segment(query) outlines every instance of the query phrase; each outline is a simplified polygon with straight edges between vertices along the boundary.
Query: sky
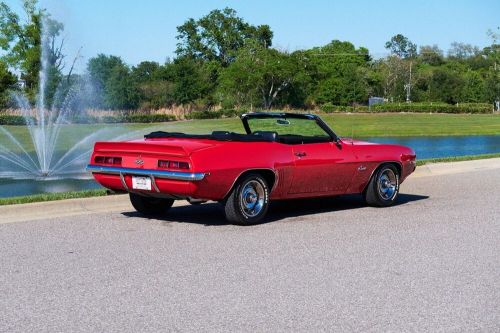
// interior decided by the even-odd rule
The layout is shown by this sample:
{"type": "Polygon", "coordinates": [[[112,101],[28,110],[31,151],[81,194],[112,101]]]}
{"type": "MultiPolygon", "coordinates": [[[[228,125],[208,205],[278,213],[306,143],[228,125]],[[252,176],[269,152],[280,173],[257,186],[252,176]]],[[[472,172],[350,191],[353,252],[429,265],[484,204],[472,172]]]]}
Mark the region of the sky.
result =
{"type": "MultiPolygon", "coordinates": [[[[500,26],[500,0],[457,0],[453,1],[435,0],[410,1],[402,0],[357,0],[344,1],[312,0],[308,1],[288,0],[203,0],[40,0],[41,6],[48,9],[52,16],[64,24],[65,52],[67,56],[67,68],[81,47],[82,56],[77,65],[77,71],[82,72],[88,59],[100,53],[120,56],[128,65],[135,65],[144,60],[150,60],[162,63],[175,56],[176,40],[176,27],[182,24],[189,18],[200,18],[214,9],[233,8],[248,22],[254,25],[269,24],[274,33],[273,47],[290,51],[324,45],[335,39],[350,41],[356,46],[365,46],[376,59],[387,54],[384,43],[399,32],[418,45],[437,45],[446,52],[452,42],[458,41],[483,47],[492,43],[486,31],[500,26]]],[[[6,0],[9,6],[19,13],[21,0],[6,0]]]]}

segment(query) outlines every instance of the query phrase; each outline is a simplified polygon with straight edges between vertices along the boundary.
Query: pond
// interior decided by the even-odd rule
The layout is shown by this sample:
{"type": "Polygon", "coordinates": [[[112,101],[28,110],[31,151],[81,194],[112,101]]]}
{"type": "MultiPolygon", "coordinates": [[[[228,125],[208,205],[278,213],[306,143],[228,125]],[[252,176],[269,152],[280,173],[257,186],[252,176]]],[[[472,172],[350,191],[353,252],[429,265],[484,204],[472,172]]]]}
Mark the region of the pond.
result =
{"type": "MultiPolygon", "coordinates": [[[[405,145],[413,148],[416,152],[418,159],[424,159],[442,157],[473,155],[491,153],[500,153],[500,135],[491,135],[487,136],[458,136],[436,137],[384,137],[362,138],[364,140],[383,143],[392,143],[405,145]]],[[[75,191],[100,188],[101,187],[91,179],[72,179],[36,180],[22,180],[0,179],[0,197],[8,197],[51,192],[56,192],[75,191]]]]}
{"type": "Polygon", "coordinates": [[[363,138],[363,140],[382,143],[392,143],[404,145],[414,149],[417,155],[417,159],[423,159],[449,157],[456,156],[473,155],[495,153],[500,153],[500,135],[482,135],[480,136],[454,136],[432,137],[381,137],[363,138]]]}

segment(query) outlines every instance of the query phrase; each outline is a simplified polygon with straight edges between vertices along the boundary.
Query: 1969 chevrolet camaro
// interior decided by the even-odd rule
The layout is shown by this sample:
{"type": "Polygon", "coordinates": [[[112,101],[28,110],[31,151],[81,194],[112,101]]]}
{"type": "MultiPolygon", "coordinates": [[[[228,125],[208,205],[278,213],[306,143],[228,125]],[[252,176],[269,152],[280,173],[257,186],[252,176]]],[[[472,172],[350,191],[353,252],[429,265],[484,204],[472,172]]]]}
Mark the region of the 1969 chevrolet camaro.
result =
{"type": "Polygon", "coordinates": [[[131,203],[136,210],[145,215],[164,214],[172,205],[174,200],[185,199],[193,204],[214,200],[224,204],[226,217],[230,222],[245,225],[258,223],[265,215],[271,200],[341,195],[361,192],[368,205],[383,207],[394,203],[398,195],[400,184],[415,170],[416,155],[412,149],[404,146],[371,143],[338,137],[319,116],[310,114],[274,113],[249,113],[241,116],[246,134],[218,131],[205,135],[194,135],[181,133],[155,132],[145,135],[144,139],[122,142],[96,142],[88,169],[101,185],[113,190],[129,192],[131,203]]]}

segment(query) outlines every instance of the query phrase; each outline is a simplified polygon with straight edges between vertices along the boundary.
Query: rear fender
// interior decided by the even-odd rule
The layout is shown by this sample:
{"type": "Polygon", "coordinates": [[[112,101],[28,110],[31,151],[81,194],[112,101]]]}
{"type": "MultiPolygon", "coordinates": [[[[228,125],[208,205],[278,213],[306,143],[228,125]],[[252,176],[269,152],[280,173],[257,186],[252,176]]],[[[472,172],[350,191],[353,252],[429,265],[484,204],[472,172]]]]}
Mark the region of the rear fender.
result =
{"type": "Polygon", "coordinates": [[[277,172],[273,169],[269,168],[251,168],[253,169],[248,169],[241,172],[234,180],[229,189],[224,196],[225,201],[237,183],[241,178],[250,173],[256,173],[261,174],[268,183],[268,185],[271,189],[270,192],[270,196],[277,185],[279,181],[279,177],[277,172]]]}

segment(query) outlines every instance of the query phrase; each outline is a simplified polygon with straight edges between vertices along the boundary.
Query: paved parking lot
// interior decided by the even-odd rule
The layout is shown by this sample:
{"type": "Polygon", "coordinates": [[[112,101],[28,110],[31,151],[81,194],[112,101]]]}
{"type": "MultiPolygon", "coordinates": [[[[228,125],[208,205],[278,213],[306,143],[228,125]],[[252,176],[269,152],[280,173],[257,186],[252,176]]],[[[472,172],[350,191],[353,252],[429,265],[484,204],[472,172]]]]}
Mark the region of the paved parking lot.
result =
{"type": "Polygon", "coordinates": [[[147,219],[139,216],[128,206],[113,205],[108,211],[94,211],[72,216],[42,218],[35,221],[0,224],[0,332],[45,332],[270,331],[500,331],[500,170],[476,170],[460,173],[423,177],[411,177],[402,186],[398,206],[381,209],[365,207],[358,196],[327,199],[278,202],[272,205],[268,223],[251,227],[226,225],[221,206],[210,203],[198,206],[176,206],[165,219],[147,219]]]}

